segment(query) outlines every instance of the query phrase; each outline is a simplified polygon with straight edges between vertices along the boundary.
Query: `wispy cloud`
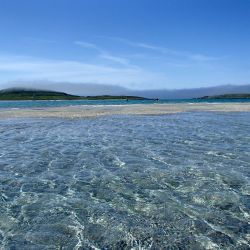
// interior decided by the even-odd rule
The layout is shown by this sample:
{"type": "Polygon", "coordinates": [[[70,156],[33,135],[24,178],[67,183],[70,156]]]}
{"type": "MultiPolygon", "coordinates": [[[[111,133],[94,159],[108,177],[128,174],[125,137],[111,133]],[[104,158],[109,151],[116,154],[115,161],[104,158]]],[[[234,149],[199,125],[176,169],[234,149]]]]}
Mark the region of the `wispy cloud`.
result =
{"type": "MultiPolygon", "coordinates": [[[[133,66],[131,65],[130,65],[130,61],[128,59],[121,57],[114,56],[110,54],[106,53],[103,53],[99,55],[100,57],[105,59],[108,60],[124,65],[125,66],[133,66]]],[[[134,69],[134,66],[133,67],[134,69]]]]}
{"type": "Polygon", "coordinates": [[[204,62],[215,61],[221,59],[221,57],[211,56],[199,53],[195,53],[188,51],[180,50],[154,45],[143,42],[137,42],[122,38],[118,37],[99,36],[99,38],[104,38],[109,39],[126,44],[130,46],[131,46],[147,50],[153,51],[160,54],[167,56],[177,57],[178,58],[188,60],[195,62],[204,62]]]}
{"type": "Polygon", "coordinates": [[[81,41],[75,41],[74,44],[82,47],[96,50],[102,53],[103,52],[105,51],[98,46],[92,43],[81,41]]]}
{"type": "Polygon", "coordinates": [[[57,60],[52,60],[37,58],[14,56],[0,56],[0,82],[4,82],[18,79],[23,80],[32,80],[41,79],[55,81],[65,81],[79,83],[84,82],[104,84],[112,84],[126,87],[139,88],[150,88],[153,82],[154,83],[158,84],[167,81],[166,75],[145,70],[141,68],[122,67],[114,67],[97,64],[90,64],[77,61],[57,60]]]}
{"type": "Polygon", "coordinates": [[[204,62],[215,61],[220,59],[222,58],[217,57],[204,55],[200,54],[191,54],[189,55],[190,59],[195,60],[193,61],[204,62]]]}
{"type": "Polygon", "coordinates": [[[98,56],[103,59],[114,62],[115,63],[122,64],[120,65],[135,67],[132,65],[130,65],[130,61],[126,58],[121,57],[119,56],[115,56],[110,52],[100,47],[95,44],[87,42],[81,41],[75,41],[74,44],[88,49],[92,49],[98,52],[98,56]]]}

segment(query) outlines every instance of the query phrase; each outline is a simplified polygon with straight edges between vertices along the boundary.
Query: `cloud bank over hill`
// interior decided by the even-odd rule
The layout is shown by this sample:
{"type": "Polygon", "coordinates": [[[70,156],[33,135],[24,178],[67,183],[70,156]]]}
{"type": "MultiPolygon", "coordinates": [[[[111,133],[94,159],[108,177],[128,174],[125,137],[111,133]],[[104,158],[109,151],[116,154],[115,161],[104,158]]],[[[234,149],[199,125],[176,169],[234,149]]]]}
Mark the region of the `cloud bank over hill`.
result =
{"type": "Polygon", "coordinates": [[[21,87],[26,88],[51,90],[65,92],[70,94],[86,96],[101,95],[134,95],[149,98],[171,99],[192,98],[196,98],[209,95],[214,95],[240,93],[250,93],[250,84],[242,85],[223,85],[212,87],[195,88],[185,89],[172,89],[174,90],[166,89],[137,90],[134,90],[109,84],[104,84],[84,83],[80,84],[65,82],[36,81],[18,81],[0,84],[1,89],[17,87],[19,88],[21,87]]]}

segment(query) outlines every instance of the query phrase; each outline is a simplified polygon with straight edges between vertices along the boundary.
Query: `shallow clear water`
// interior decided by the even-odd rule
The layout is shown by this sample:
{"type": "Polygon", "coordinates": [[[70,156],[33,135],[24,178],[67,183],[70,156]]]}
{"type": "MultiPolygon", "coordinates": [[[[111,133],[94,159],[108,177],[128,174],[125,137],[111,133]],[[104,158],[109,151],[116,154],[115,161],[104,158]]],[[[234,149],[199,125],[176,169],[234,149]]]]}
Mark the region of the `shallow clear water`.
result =
{"type": "Polygon", "coordinates": [[[81,105],[119,105],[138,104],[142,104],[165,103],[233,103],[237,102],[246,103],[250,102],[250,99],[208,99],[210,100],[202,99],[165,99],[167,100],[162,99],[158,101],[154,100],[128,100],[130,101],[122,100],[66,100],[35,101],[0,101],[0,109],[18,108],[22,108],[57,107],[72,106],[81,105]]]}
{"type": "Polygon", "coordinates": [[[0,249],[7,249],[164,249],[250,249],[250,113],[184,113],[164,116],[113,116],[90,119],[69,120],[65,119],[13,119],[0,121],[0,249]]]}

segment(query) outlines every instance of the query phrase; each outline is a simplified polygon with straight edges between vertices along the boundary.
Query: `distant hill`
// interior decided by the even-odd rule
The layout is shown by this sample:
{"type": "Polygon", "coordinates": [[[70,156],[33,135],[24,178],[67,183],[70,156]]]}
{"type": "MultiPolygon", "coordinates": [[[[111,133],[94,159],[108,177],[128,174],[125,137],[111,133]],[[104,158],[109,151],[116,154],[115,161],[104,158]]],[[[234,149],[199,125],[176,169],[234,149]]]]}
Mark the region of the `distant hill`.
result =
{"type": "Polygon", "coordinates": [[[224,94],[222,95],[218,95],[208,96],[204,96],[200,98],[197,99],[250,99],[250,94],[224,94]]]}
{"type": "Polygon", "coordinates": [[[142,96],[149,98],[171,99],[182,99],[199,98],[205,96],[216,96],[228,94],[228,93],[233,94],[237,94],[239,93],[246,94],[250,93],[250,84],[246,85],[223,85],[211,87],[193,88],[187,89],[165,90],[164,89],[160,90],[155,90],[135,91],[134,90],[133,95],[137,95],[142,96]]]}
{"type": "Polygon", "coordinates": [[[146,98],[135,96],[113,96],[109,95],[93,96],[83,96],[73,95],[62,92],[53,91],[47,90],[27,89],[23,88],[12,88],[10,89],[5,89],[0,91],[0,100],[53,100],[104,100],[117,99],[138,100],[145,100],[146,98]]]}
{"type": "Polygon", "coordinates": [[[47,89],[55,91],[67,93],[72,95],[83,96],[103,96],[101,95],[110,96],[136,96],[148,98],[153,99],[159,98],[160,99],[185,99],[198,98],[204,96],[208,96],[221,95],[231,93],[231,94],[244,93],[250,93],[250,84],[240,85],[221,85],[208,87],[194,88],[189,88],[188,85],[186,89],[167,89],[168,85],[166,83],[166,88],[162,89],[154,89],[154,83],[152,83],[152,89],[148,90],[142,90],[130,89],[115,85],[104,84],[84,83],[78,83],[76,84],[68,82],[39,81],[20,81],[1,84],[1,88],[7,88],[12,87],[21,88],[25,87],[31,89],[35,86],[37,90],[38,89],[47,89]]]}
{"type": "Polygon", "coordinates": [[[0,100],[74,100],[81,99],[81,97],[79,96],[67,94],[63,92],[50,91],[44,90],[24,89],[15,88],[13,89],[9,89],[1,90],[0,93],[0,100]]]}

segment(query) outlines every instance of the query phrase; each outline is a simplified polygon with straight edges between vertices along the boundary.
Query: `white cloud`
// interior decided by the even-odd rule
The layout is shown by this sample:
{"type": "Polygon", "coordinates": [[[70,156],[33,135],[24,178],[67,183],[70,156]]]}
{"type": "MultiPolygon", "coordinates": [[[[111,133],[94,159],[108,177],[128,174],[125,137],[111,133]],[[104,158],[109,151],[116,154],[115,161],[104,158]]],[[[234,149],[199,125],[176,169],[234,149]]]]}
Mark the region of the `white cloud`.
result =
{"type": "Polygon", "coordinates": [[[119,56],[115,56],[111,54],[111,53],[106,50],[103,49],[95,44],[87,42],[81,41],[75,41],[74,43],[79,46],[90,49],[93,49],[97,51],[99,55],[99,57],[112,62],[120,64],[126,66],[133,66],[131,65],[130,65],[130,61],[127,59],[119,56]]]}
{"type": "Polygon", "coordinates": [[[191,57],[190,58],[195,61],[200,62],[205,62],[219,60],[219,58],[217,57],[207,56],[200,54],[193,54],[189,56],[191,57]]]}
{"type": "MultiPolygon", "coordinates": [[[[0,82],[12,81],[17,79],[24,80],[37,80],[41,79],[53,81],[66,81],[74,83],[88,82],[104,84],[110,84],[133,88],[146,88],[159,87],[167,81],[166,75],[147,71],[138,67],[130,67],[128,64],[125,68],[126,61],[118,63],[124,63],[124,67],[114,67],[96,64],[90,64],[77,61],[53,60],[27,57],[11,56],[0,56],[0,82]]],[[[118,61],[120,58],[110,58],[108,59],[118,61]]]]}
{"type": "Polygon", "coordinates": [[[75,41],[74,44],[85,48],[88,48],[96,50],[100,52],[103,52],[103,50],[99,47],[96,45],[92,43],[80,41],[75,41]]]}
{"type": "Polygon", "coordinates": [[[142,42],[137,42],[122,38],[118,37],[114,37],[98,36],[101,38],[105,38],[117,41],[135,47],[141,48],[146,50],[150,50],[163,55],[173,57],[176,59],[183,60],[187,60],[191,62],[201,62],[199,63],[217,60],[221,59],[221,57],[209,56],[204,54],[198,53],[194,53],[189,51],[185,51],[173,49],[165,47],[158,46],[142,42]]]}
{"type": "Polygon", "coordinates": [[[103,53],[98,56],[100,57],[107,60],[113,61],[113,62],[121,64],[125,66],[131,66],[129,60],[125,58],[111,55],[112,54],[105,53],[103,53]]]}

